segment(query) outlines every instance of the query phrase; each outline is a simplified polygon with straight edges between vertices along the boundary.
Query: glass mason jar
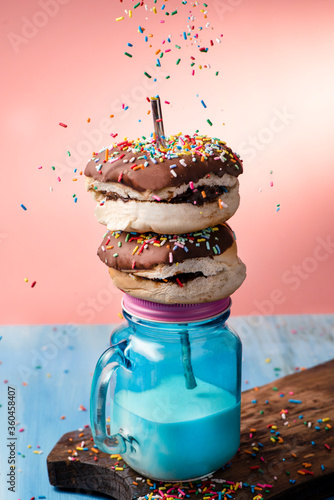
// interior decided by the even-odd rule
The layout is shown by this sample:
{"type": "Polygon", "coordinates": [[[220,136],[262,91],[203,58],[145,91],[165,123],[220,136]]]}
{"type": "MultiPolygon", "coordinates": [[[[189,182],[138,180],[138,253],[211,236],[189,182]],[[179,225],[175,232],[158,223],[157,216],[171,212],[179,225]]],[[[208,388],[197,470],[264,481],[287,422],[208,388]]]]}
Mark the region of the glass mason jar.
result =
{"type": "Polygon", "coordinates": [[[230,313],[230,298],[209,303],[165,305],[125,296],[123,300],[123,313],[126,321],[113,332],[111,339],[111,347],[104,352],[97,363],[92,383],[90,408],[92,433],[96,445],[101,451],[111,454],[120,454],[126,463],[141,475],[163,481],[191,480],[203,477],[217,470],[229,461],[238,450],[240,439],[241,355],[241,342],[237,334],[227,326],[226,321],[230,313]],[[109,384],[111,388],[111,399],[110,412],[106,415],[109,384]],[[106,428],[107,417],[110,417],[110,429],[106,428]]]}

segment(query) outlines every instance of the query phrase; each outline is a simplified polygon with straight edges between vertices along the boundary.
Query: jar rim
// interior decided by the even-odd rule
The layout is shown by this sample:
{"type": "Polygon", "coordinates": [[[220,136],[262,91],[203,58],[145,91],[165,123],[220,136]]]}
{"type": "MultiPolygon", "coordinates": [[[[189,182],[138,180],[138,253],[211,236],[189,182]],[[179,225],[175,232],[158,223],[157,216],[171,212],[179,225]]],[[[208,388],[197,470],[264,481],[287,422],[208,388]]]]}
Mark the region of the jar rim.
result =
{"type": "Polygon", "coordinates": [[[122,299],[122,307],[125,312],[140,319],[152,321],[158,323],[175,323],[179,324],[184,323],[195,323],[200,321],[213,319],[230,310],[232,300],[230,297],[211,302],[196,304],[163,304],[133,297],[125,293],[122,299]]]}

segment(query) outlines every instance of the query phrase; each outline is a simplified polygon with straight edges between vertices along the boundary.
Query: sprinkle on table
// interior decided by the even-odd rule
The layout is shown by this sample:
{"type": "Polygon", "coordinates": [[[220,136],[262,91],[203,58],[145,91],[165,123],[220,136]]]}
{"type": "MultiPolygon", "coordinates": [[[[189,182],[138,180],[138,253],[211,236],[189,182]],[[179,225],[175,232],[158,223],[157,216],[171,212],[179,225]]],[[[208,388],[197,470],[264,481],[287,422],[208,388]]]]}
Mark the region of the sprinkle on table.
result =
{"type": "Polygon", "coordinates": [[[59,122],[59,125],[63,127],[63,128],[67,128],[67,124],[65,124],[61,122],[59,122]]]}

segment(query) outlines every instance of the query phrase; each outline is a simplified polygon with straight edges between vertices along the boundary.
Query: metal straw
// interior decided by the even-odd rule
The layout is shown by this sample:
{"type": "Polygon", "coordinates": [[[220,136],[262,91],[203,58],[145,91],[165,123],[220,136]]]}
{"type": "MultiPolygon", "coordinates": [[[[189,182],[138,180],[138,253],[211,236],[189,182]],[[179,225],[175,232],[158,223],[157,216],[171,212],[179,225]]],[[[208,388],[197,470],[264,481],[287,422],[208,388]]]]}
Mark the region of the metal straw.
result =
{"type": "MultiPolygon", "coordinates": [[[[191,348],[190,344],[189,335],[187,331],[181,333],[181,349],[182,361],[185,379],[186,387],[188,389],[193,389],[197,387],[197,384],[193,372],[191,361],[191,348]]],[[[156,96],[150,98],[151,104],[154,127],[155,137],[156,143],[158,147],[165,147],[165,141],[164,128],[162,116],[160,97],[156,96]]]]}
{"type": "Polygon", "coordinates": [[[150,98],[151,104],[155,135],[156,143],[159,147],[165,147],[164,134],[164,128],[162,116],[160,97],[158,96],[156,97],[152,97],[150,98]]]}
{"type": "Polygon", "coordinates": [[[191,350],[189,336],[188,331],[183,331],[185,332],[181,332],[181,343],[182,361],[185,379],[187,389],[193,389],[197,387],[197,383],[195,379],[191,362],[191,350]]]}

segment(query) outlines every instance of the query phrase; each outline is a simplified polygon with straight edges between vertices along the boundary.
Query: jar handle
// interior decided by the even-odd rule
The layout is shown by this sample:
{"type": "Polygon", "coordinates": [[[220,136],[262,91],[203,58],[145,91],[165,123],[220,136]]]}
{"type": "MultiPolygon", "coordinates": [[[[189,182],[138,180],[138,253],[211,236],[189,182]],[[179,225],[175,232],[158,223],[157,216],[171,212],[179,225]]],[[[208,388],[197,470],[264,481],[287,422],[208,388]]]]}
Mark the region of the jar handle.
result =
{"type": "Polygon", "coordinates": [[[111,378],[115,372],[120,366],[129,367],[125,361],[123,352],[127,344],[126,339],[112,346],[105,351],[98,360],[94,373],[91,390],[90,409],[90,413],[91,429],[94,441],[100,450],[109,454],[121,454],[126,452],[126,442],[123,436],[119,433],[112,435],[108,434],[106,423],[106,406],[107,392],[111,378]]]}

